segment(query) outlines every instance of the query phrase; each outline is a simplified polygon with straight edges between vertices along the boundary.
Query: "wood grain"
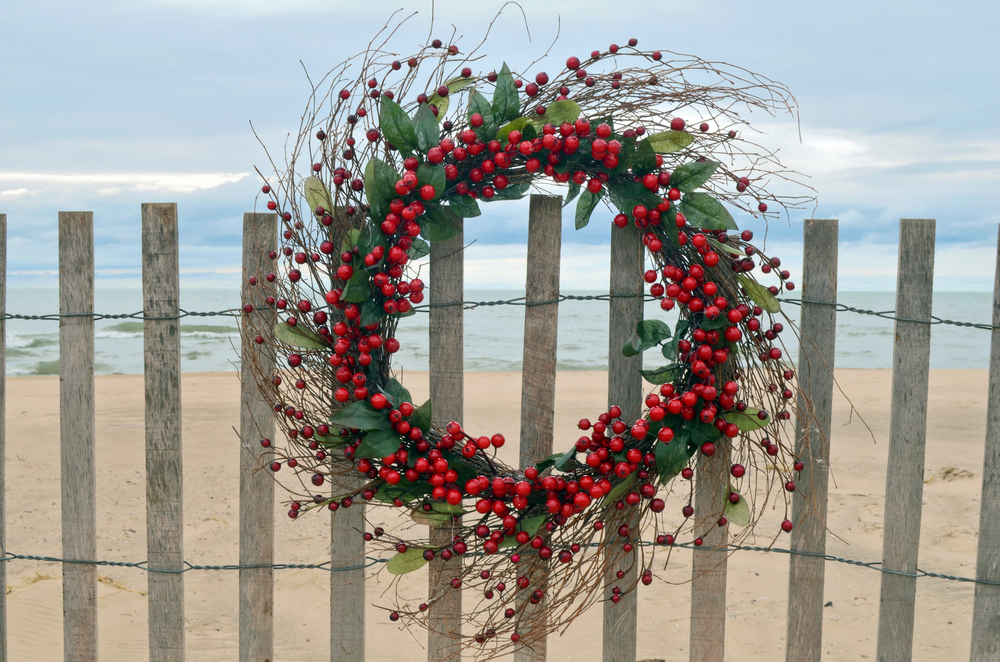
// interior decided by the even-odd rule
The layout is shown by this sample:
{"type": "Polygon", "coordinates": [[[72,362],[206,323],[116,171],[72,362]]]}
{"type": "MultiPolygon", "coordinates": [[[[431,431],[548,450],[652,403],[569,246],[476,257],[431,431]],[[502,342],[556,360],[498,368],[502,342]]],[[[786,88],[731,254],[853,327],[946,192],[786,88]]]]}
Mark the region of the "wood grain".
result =
{"type": "MultiPolygon", "coordinates": [[[[643,279],[644,250],[640,235],[632,226],[623,229],[612,228],[611,239],[609,325],[608,406],[618,405],[629,422],[637,418],[641,410],[643,385],[641,374],[642,356],[625,357],[621,352],[626,340],[635,333],[637,323],[643,319],[643,279]]],[[[606,599],[603,603],[603,662],[634,662],[636,658],[637,590],[624,591],[626,587],[636,586],[638,570],[630,555],[626,555],[620,562],[609,567],[605,579],[605,597],[609,596],[614,585],[622,587],[624,594],[617,605],[606,599]],[[618,570],[625,571],[625,576],[620,580],[615,577],[618,570]]],[[[605,535],[617,537],[617,532],[605,530],[605,535]]]]}
{"type": "MultiPolygon", "coordinates": [[[[986,432],[976,576],[981,581],[1000,582],[1000,329],[995,328],[992,333],[988,396],[986,432]]],[[[1000,585],[976,584],[973,618],[971,656],[971,662],[986,662],[1000,659],[1000,585]]],[[[992,325],[1000,328],[1000,232],[998,232],[998,245],[993,304],[992,325]]]]}
{"type": "MultiPolygon", "coordinates": [[[[6,474],[5,470],[6,432],[6,379],[0,379],[0,555],[6,556],[6,474]]],[[[0,214],[0,347],[6,348],[5,322],[6,308],[7,225],[6,214],[0,214]]],[[[7,662],[7,612],[6,591],[0,591],[0,662],[7,662]]],[[[0,353],[0,376],[6,376],[6,350],[0,353]]],[[[0,563],[0,586],[6,587],[6,563],[0,563]]]]}
{"type": "MultiPolygon", "coordinates": [[[[274,560],[274,479],[266,469],[267,459],[262,456],[261,438],[274,439],[275,423],[269,404],[260,394],[253,374],[252,363],[256,362],[263,374],[271,374],[274,369],[274,355],[267,351],[256,351],[245,341],[241,349],[240,478],[240,565],[271,565],[274,560]]],[[[274,592],[273,569],[263,568],[241,569],[239,576],[239,658],[241,662],[263,662],[274,659],[274,592]]],[[[277,214],[245,213],[243,219],[243,272],[242,301],[253,304],[254,311],[240,320],[245,327],[244,339],[256,334],[245,332],[254,329],[266,330],[273,327],[276,317],[273,309],[266,304],[266,294],[260,286],[249,286],[248,279],[254,275],[260,283],[274,265],[267,255],[277,247],[277,214]]]]}
{"type": "MultiPolygon", "coordinates": [[[[60,410],[62,541],[62,557],[71,560],[96,560],[96,482],[94,368],[94,322],[91,316],[94,308],[94,252],[92,212],[59,212],[59,284],[60,314],[84,314],[84,316],[60,318],[60,410]]],[[[64,659],[68,662],[94,662],[97,658],[97,567],[91,564],[63,563],[63,607],[64,659]]]]}
{"type": "MultiPolygon", "coordinates": [[[[464,232],[448,240],[431,243],[429,283],[431,309],[429,316],[429,374],[433,424],[443,429],[451,420],[462,422],[464,410],[464,348],[463,309],[461,305],[440,305],[462,302],[464,294],[464,232]]],[[[427,661],[434,662],[458,657],[460,649],[458,638],[461,634],[461,592],[450,588],[450,579],[461,574],[461,556],[447,561],[437,558],[429,564],[429,599],[433,599],[428,614],[429,623],[427,661]]],[[[451,525],[431,527],[430,542],[435,546],[450,544],[453,533],[451,525]]]]}
{"type": "MultiPolygon", "coordinates": [[[[365,569],[358,567],[365,563],[364,519],[365,507],[363,500],[358,496],[350,508],[341,508],[332,514],[331,539],[331,568],[348,567],[352,569],[330,572],[330,584],[331,662],[365,662],[365,569]]],[[[349,475],[331,480],[338,493],[354,492],[367,482],[363,477],[349,475]]]]}
{"type": "MultiPolygon", "coordinates": [[[[801,337],[797,378],[798,388],[798,410],[806,413],[797,420],[795,455],[804,463],[804,469],[795,477],[796,489],[792,496],[792,515],[791,550],[821,555],[825,553],[828,488],[836,328],[836,311],[835,306],[803,302],[800,325],[801,337]]],[[[817,662],[821,661],[825,570],[825,560],[819,557],[792,554],[789,560],[789,589],[786,648],[786,662],[817,662]]],[[[809,219],[804,224],[802,299],[835,304],[837,296],[838,238],[838,221],[809,219]]]]}
{"type": "MultiPolygon", "coordinates": [[[[888,463],[884,524],[883,569],[914,574],[917,567],[921,519],[926,437],[930,342],[931,328],[926,322],[896,320],[895,327],[888,463]]],[[[900,224],[896,309],[897,318],[931,321],[935,232],[935,221],[930,219],[903,219],[900,224]]],[[[881,588],[877,651],[878,662],[901,662],[911,659],[916,585],[915,577],[886,573],[881,575],[881,588]]]]}
{"type": "MultiPolygon", "coordinates": [[[[526,300],[522,370],[519,461],[521,470],[553,454],[553,447],[558,317],[558,303],[529,305],[533,303],[556,300],[559,295],[562,213],[562,198],[532,194],[530,198],[527,259],[526,300]]],[[[540,662],[546,659],[546,640],[543,638],[515,651],[514,662],[540,662]]],[[[544,610],[544,604],[533,605],[525,600],[522,609],[527,613],[544,610]]],[[[544,589],[543,584],[529,586],[529,590],[544,589]]],[[[522,627],[521,636],[527,637],[529,630],[522,627]]]]}
{"type": "MultiPolygon", "coordinates": [[[[147,542],[147,568],[177,571],[183,570],[183,488],[180,355],[179,284],[177,208],[175,203],[146,203],[141,206],[142,238],[143,310],[146,318],[143,325],[144,353],[147,542]]],[[[150,662],[182,662],[185,656],[184,575],[178,572],[169,573],[149,572],[148,576],[149,636],[150,662]]]]}

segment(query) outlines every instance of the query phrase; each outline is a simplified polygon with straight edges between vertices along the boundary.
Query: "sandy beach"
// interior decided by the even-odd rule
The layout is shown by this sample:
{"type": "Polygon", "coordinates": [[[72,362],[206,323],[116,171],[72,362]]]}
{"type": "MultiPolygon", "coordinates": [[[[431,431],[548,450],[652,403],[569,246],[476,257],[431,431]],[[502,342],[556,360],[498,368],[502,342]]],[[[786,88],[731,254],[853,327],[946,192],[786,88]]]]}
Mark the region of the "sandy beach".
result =
{"type": "MultiPolygon", "coordinates": [[[[986,370],[933,370],[930,379],[930,403],[920,567],[930,571],[974,577],[986,403],[986,370]]],[[[239,386],[236,373],[191,373],[183,375],[185,518],[185,555],[191,564],[235,564],[238,559],[238,441],[231,426],[238,426],[239,386]]],[[[834,398],[829,553],[872,562],[881,558],[891,372],[883,370],[840,370],[837,381],[872,430],[873,437],[839,392],[834,398]]],[[[23,377],[7,379],[7,548],[16,554],[60,555],[58,377],[23,377]]],[[[98,547],[100,557],[119,562],[145,559],[145,509],[142,375],[97,377],[98,547]]],[[[728,659],[761,660],[784,659],[788,556],[741,551],[730,559],[727,634],[728,659]]],[[[14,560],[7,569],[10,659],[31,662],[63,659],[60,565],[14,560]]],[[[850,661],[875,658],[880,576],[875,570],[828,562],[823,659],[850,661]]],[[[329,574],[314,569],[276,572],[276,661],[329,660],[329,574]]],[[[186,573],[187,660],[237,660],[237,572],[204,571],[186,573]]],[[[680,550],[663,576],[673,583],[657,582],[639,592],[638,659],[688,660],[690,555],[680,550]]],[[[973,585],[927,578],[918,580],[914,660],[961,660],[969,657],[973,585]]],[[[146,573],[136,569],[99,567],[100,658],[107,661],[146,661],[146,573]]],[[[466,373],[466,428],[484,433],[501,432],[510,440],[503,453],[516,464],[520,389],[519,373],[466,373]]],[[[606,374],[597,372],[563,372],[557,378],[556,446],[568,446],[576,436],[574,422],[582,416],[596,417],[606,400],[606,374]]],[[[328,559],[329,519],[325,514],[290,521],[277,503],[276,562],[317,563],[328,559]]],[[[425,660],[423,632],[402,630],[373,607],[368,609],[368,661],[425,660]]],[[[601,610],[597,607],[578,620],[564,636],[549,638],[549,660],[600,660],[601,610]]],[[[427,373],[408,373],[403,380],[419,402],[428,396],[427,373]]],[[[767,545],[784,512],[767,512],[757,544],[767,545]]],[[[408,576],[399,590],[418,599],[426,576],[421,571],[408,576]]],[[[367,591],[371,602],[376,603],[385,586],[373,580],[367,591]]]]}

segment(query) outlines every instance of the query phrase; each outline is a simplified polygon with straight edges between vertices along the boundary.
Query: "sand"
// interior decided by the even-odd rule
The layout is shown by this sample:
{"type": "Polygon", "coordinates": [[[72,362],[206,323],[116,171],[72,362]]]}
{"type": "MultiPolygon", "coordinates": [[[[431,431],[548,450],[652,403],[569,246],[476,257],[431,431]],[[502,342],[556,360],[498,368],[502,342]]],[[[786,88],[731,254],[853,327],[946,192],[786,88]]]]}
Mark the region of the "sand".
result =
{"type": "MultiPolygon", "coordinates": [[[[987,375],[985,370],[932,370],[920,567],[928,571],[974,576],[985,419],[987,375]]],[[[238,425],[238,379],[233,373],[184,374],[185,557],[193,564],[235,564],[238,559],[238,441],[231,426],[238,425]]],[[[833,421],[832,464],[834,475],[830,504],[830,554],[871,561],[880,559],[888,435],[890,372],[879,370],[841,370],[837,379],[872,429],[875,441],[838,393],[833,421]]],[[[58,377],[8,378],[6,485],[8,549],[18,554],[60,555],[58,377]]],[[[130,561],[145,559],[145,510],[142,376],[97,377],[98,551],[103,559],[130,561]]],[[[787,595],[787,556],[740,551],[730,561],[727,632],[728,659],[783,660],[787,595]]],[[[10,660],[62,660],[61,567],[57,564],[15,560],[7,565],[10,660]]],[[[875,659],[880,575],[874,570],[828,562],[823,650],[827,660],[875,659]]],[[[328,575],[325,571],[289,570],[276,572],[276,661],[329,660],[328,575]]],[[[186,573],[187,660],[237,660],[237,572],[206,571],[186,573]]],[[[639,592],[638,659],[688,660],[688,623],[690,555],[680,551],[662,576],[678,585],[659,581],[639,592]]],[[[99,642],[102,661],[147,660],[146,574],[133,568],[99,568],[99,642]]],[[[914,660],[968,660],[974,586],[933,579],[918,580],[914,660]]],[[[468,373],[466,427],[517,439],[520,378],[518,373],[468,373]]],[[[572,443],[577,418],[597,415],[605,401],[605,373],[560,373],[557,384],[557,446],[572,443]]],[[[328,558],[329,520],[324,514],[291,521],[277,504],[276,561],[298,563],[320,562],[328,558]]],[[[422,631],[404,632],[373,607],[368,611],[368,661],[425,660],[422,631]]],[[[563,637],[550,637],[549,660],[600,660],[600,607],[579,619],[563,637]]],[[[414,372],[403,379],[418,400],[427,397],[427,374],[414,372]]],[[[768,513],[757,542],[766,546],[784,511],[768,513]]],[[[418,600],[425,577],[419,572],[407,577],[401,589],[418,600]]],[[[384,586],[372,581],[367,595],[377,603],[384,586]]],[[[516,442],[504,448],[508,460],[516,457],[516,442]]]]}

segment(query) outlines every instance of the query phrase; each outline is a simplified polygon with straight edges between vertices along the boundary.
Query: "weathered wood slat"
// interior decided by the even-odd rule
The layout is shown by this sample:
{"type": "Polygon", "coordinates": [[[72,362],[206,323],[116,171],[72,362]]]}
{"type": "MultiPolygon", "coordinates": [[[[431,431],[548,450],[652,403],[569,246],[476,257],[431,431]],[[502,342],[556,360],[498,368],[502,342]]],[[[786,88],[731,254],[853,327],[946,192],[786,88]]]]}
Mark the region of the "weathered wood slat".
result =
{"type": "MultiPolygon", "coordinates": [[[[90,315],[94,307],[94,252],[92,212],[59,212],[59,282],[60,314],[88,314],[88,316],[60,318],[60,407],[62,552],[63,558],[73,560],[96,560],[96,479],[94,369],[94,322],[90,315]]],[[[63,605],[64,659],[68,662],[94,662],[97,658],[97,580],[96,565],[63,563],[63,605]]]]}
{"type": "MultiPolygon", "coordinates": [[[[451,239],[431,244],[429,279],[430,283],[429,358],[429,374],[433,424],[442,428],[450,421],[462,421],[464,409],[464,348],[463,309],[461,305],[439,305],[462,302],[464,294],[464,232],[451,239]]],[[[429,607],[428,662],[438,662],[458,655],[459,645],[457,639],[461,634],[461,592],[449,589],[451,579],[460,574],[461,558],[455,557],[447,562],[437,558],[429,564],[429,596],[441,595],[429,607]]],[[[448,545],[453,535],[451,526],[431,527],[430,539],[432,545],[448,545]]]]}
{"type": "MultiPolygon", "coordinates": [[[[145,413],[147,544],[147,561],[149,569],[183,570],[183,492],[180,353],[179,282],[177,207],[175,203],[146,203],[141,205],[142,227],[143,312],[145,413]]],[[[184,575],[179,573],[149,572],[148,576],[149,640],[151,662],[183,662],[185,653],[184,575]]]]}
{"type": "MultiPolygon", "coordinates": [[[[557,300],[559,292],[562,210],[562,198],[532,194],[530,200],[527,260],[526,301],[523,349],[520,424],[519,467],[523,469],[552,454],[553,445],[558,313],[558,304],[530,305],[539,302],[557,300]]],[[[542,639],[515,652],[515,662],[540,662],[546,660],[546,640],[542,639]]],[[[531,613],[544,610],[544,604],[532,605],[526,601],[522,608],[531,613]]],[[[527,628],[521,628],[522,638],[528,633],[527,628]]],[[[531,585],[530,591],[542,586],[531,585]]]]}
{"type": "MultiPolygon", "coordinates": [[[[355,498],[350,508],[341,508],[332,514],[331,539],[331,567],[348,567],[352,569],[332,572],[330,578],[331,662],[365,662],[365,569],[357,567],[365,563],[365,542],[363,537],[365,506],[362,499],[355,498]]],[[[365,481],[356,477],[344,477],[330,480],[336,488],[345,492],[357,490],[365,481]]]]}
{"type": "Polygon", "coordinates": [[[696,486],[694,498],[694,536],[702,538],[702,546],[694,550],[692,560],[690,635],[690,661],[695,662],[724,662],[728,543],[729,539],[727,527],[717,525],[729,492],[728,472],[730,468],[731,443],[725,437],[716,442],[717,450],[713,456],[705,456],[699,452],[695,470],[696,486]]]}
{"type": "MultiPolygon", "coordinates": [[[[0,214],[0,351],[0,401],[0,554],[6,557],[6,505],[5,500],[6,488],[5,467],[6,429],[5,425],[6,383],[6,338],[5,333],[6,293],[7,231],[6,214],[0,214]]],[[[0,596],[0,662],[7,662],[7,616],[6,591],[1,591],[0,596]]],[[[0,586],[6,586],[6,563],[0,563],[0,586]]]]}
{"type": "MultiPolygon", "coordinates": [[[[274,480],[267,470],[256,471],[267,462],[261,456],[263,450],[259,442],[262,438],[274,439],[275,422],[269,404],[261,397],[253,373],[252,362],[256,361],[263,373],[268,374],[274,371],[274,356],[269,352],[254,351],[245,341],[241,349],[241,396],[240,435],[242,442],[239,456],[240,472],[240,565],[271,565],[274,558],[274,480]]],[[[271,568],[240,569],[239,580],[239,643],[240,662],[260,662],[273,659],[274,622],[273,617],[274,595],[273,572],[271,568]]],[[[252,303],[254,311],[240,320],[249,330],[265,330],[273,326],[276,317],[272,308],[267,305],[262,287],[248,285],[248,279],[255,276],[260,283],[274,264],[268,257],[269,251],[276,250],[277,218],[275,214],[245,213],[243,219],[243,274],[242,301],[252,303]]],[[[256,332],[242,334],[245,340],[256,332]]]]}
{"type": "MultiPolygon", "coordinates": [[[[993,329],[992,334],[985,449],[976,576],[979,581],[1000,582],[1000,329],[993,329]]],[[[986,662],[1000,659],[1000,586],[977,584],[973,615],[971,662],[986,662]]],[[[993,304],[992,324],[1000,327],[1000,233],[998,233],[998,245],[993,304]]]]}
{"type": "MultiPolygon", "coordinates": [[[[836,327],[836,308],[832,305],[803,302],[800,325],[801,340],[797,380],[799,385],[798,408],[803,414],[797,421],[795,455],[804,463],[804,468],[795,479],[797,488],[792,497],[792,515],[791,550],[821,555],[825,553],[827,505],[836,327]]],[[[792,554],[789,560],[789,589],[786,648],[786,662],[820,662],[822,654],[822,639],[825,560],[818,557],[792,554]]],[[[838,221],[809,219],[804,224],[802,299],[835,303],[837,295],[838,221]]]]}
{"type": "MultiPolygon", "coordinates": [[[[883,569],[915,574],[918,558],[926,436],[930,343],[931,327],[926,323],[896,320],[895,327],[888,463],[884,525],[883,569]]],[[[903,219],[900,224],[900,236],[897,281],[896,315],[900,318],[931,321],[935,235],[935,221],[930,219],[903,219]]],[[[886,573],[881,575],[881,589],[877,657],[880,662],[902,662],[911,658],[916,584],[915,577],[886,573]]]]}
{"type": "MultiPolygon", "coordinates": [[[[643,387],[641,374],[642,356],[626,357],[621,352],[627,339],[635,333],[636,326],[643,316],[643,279],[644,249],[639,232],[631,227],[622,229],[612,228],[611,241],[610,299],[608,382],[608,406],[618,405],[629,422],[635,420],[641,410],[643,387]]],[[[625,592],[617,605],[606,599],[603,604],[603,662],[634,662],[636,658],[637,590],[625,592]]],[[[621,562],[609,568],[605,578],[605,598],[609,597],[614,586],[625,588],[637,586],[638,568],[627,555],[621,562]],[[619,569],[626,573],[620,580],[615,577],[619,569]]],[[[605,535],[616,537],[618,533],[605,529],[605,535]]]]}

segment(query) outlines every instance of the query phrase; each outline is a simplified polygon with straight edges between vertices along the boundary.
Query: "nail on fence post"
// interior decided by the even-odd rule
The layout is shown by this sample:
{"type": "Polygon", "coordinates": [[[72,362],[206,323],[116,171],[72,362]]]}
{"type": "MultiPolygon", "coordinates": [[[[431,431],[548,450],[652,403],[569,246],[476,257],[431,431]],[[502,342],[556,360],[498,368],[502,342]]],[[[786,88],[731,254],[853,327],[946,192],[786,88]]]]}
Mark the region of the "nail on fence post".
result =
{"type": "MultiPolygon", "coordinates": [[[[62,557],[71,560],[96,560],[96,483],[94,369],[94,319],[88,315],[94,311],[94,249],[92,212],[58,212],[60,314],[86,314],[78,317],[61,317],[59,327],[62,557]]],[[[64,658],[66,662],[95,662],[97,658],[97,567],[91,564],[63,563],[63,610],[64,658]]]]}
{"type": "MultiPolygon", "coordinates": [[[[897,319],[895,323],[889,447],[884,521],[883,568],[890,571],[915,574],[918,558],[925,456],[931,326],[925,323],[897,319]]],[[[896,318],[930,321],[932,310],[935,222],[931,219],[902,219],[900,229],[896,300],[896,318]]],[[[911,659],[916,585],[916,578],[884,572],[881,577],[881,589],[877,647],[877,659],[881,662],[903,662],[911,659]]]]}
{"type": "MultiPolygon", "coordinates": [[[[243,269],[242,302],[251,304],[254,311],[241,317],[241,392],[239,465],[240,473],[240,565],[272,565],[274,560],[274,479],[266,469],[258,470],[267,465],[259,440],[263,438],[273,439],[275,427],[274,417],[269,404],[261,395],[254,376],[253,361],[262,374],[273,374],[274,356],[271,350],[260,351],[253,349],[252,340],[258,333],[266,338],[276,319],[275,311],[265,301],[266,293],[261,285],[273,262],[268,257],[268,253],[277,249],[277,215],[269,213],[245,213],[243,217],[243,269]],[[249,277],[256,277],[258,285],[251,287],[248,282],[249,277]]],[[[273,569],[269,567],[240,569],[239,574],[239,659],[243,662],[257,662],[273,658],[273,619],[274,597],[273,569]]]]}
{"type": "MultiPolygon", "coordinates": [[[[142,254],[144,363],[147,547],[147,564],[149,569],[183,570],[183,494],[180,349],[179,280],[177,207],[176,203],[145,203],[141,205],[142,227],[142,254]]],[[[182,662],[185,656],[184,575],[178,572],[167,573],[149,572],[148,577],[148,628],[150,662],[182,662]]]]}
{"type": "MultiPolygon", "coordinates": [[[[790,540],[791,550],[825,555],[829,466],[836,328],[836,308],[832,305],[803,302],[801,310],[799,363],[797,377],[799,392],[797,406],[802,415],[797,419],[795,456],[804,463],[804,468],[795,479],[796,489],[792,496],[792,530],[790,540]]],[[[820,662],[822,654],[822,637],[825,571],[825,558],[791,554],[789,561],[789,588],[786,647],[786,662],[820,662]]],[[[804,224],[802,299],[835,303],[837,298],[838,220],[807,219],[804,224]]]]}

